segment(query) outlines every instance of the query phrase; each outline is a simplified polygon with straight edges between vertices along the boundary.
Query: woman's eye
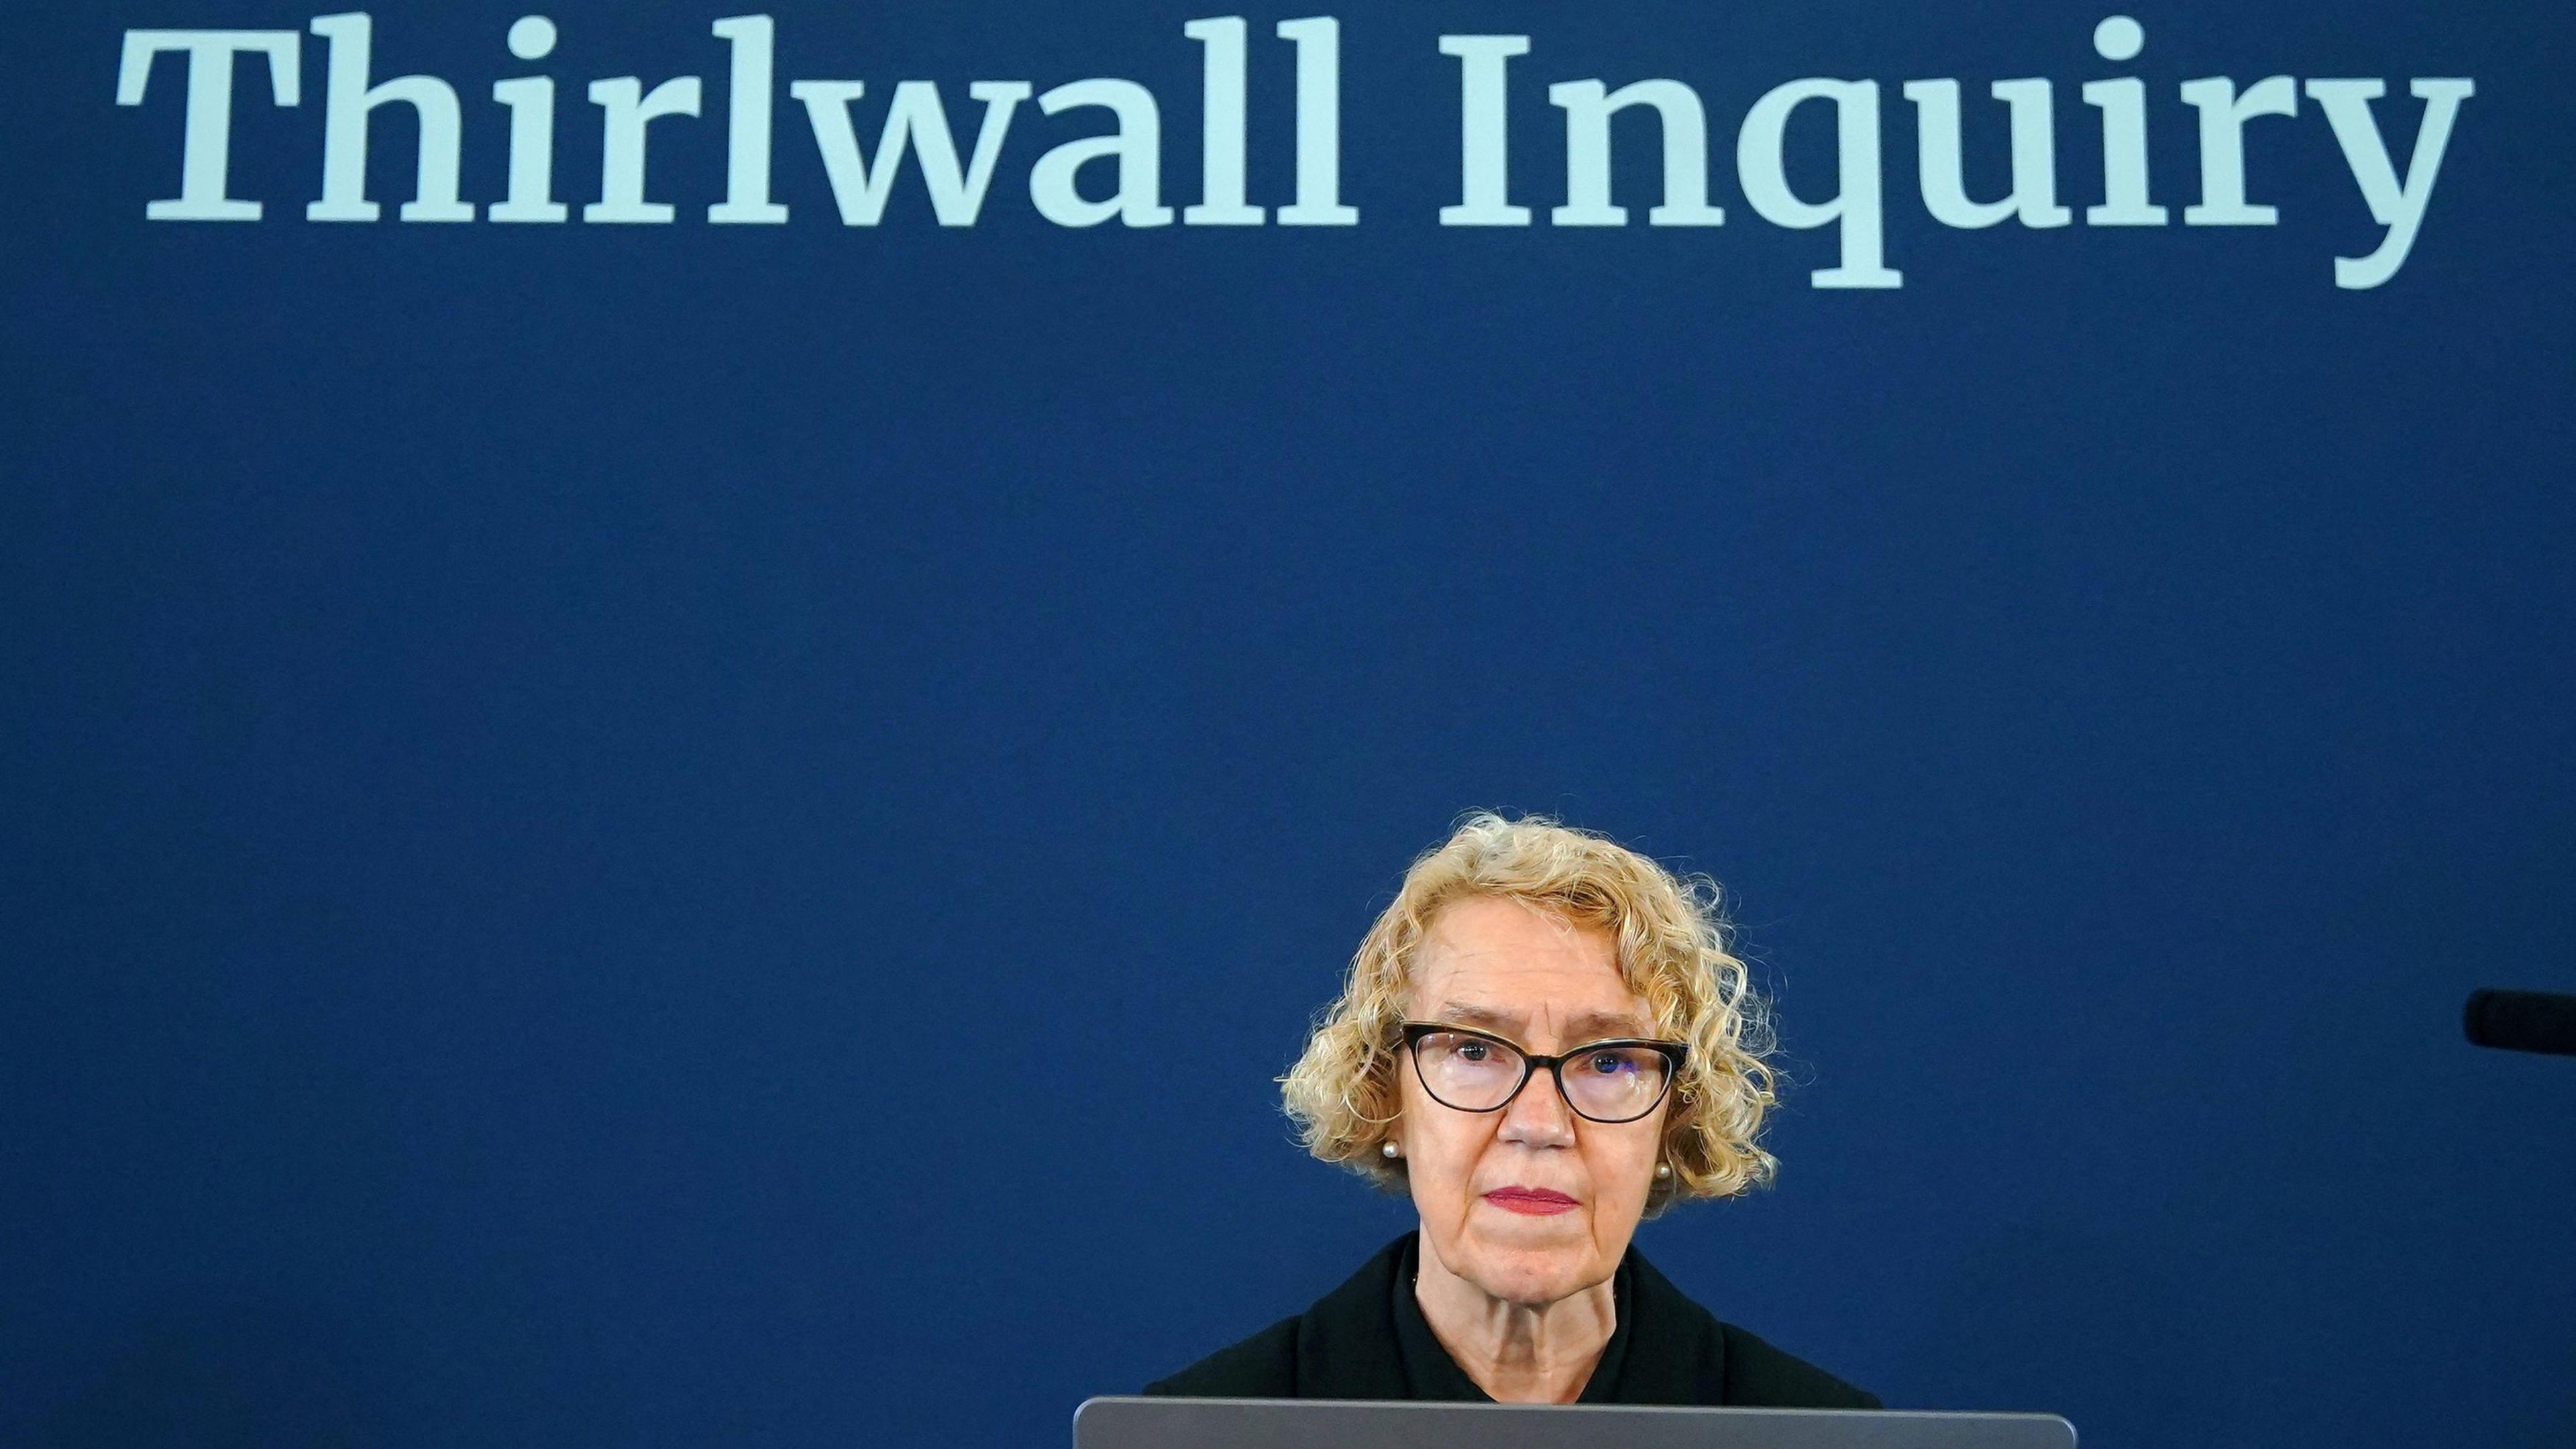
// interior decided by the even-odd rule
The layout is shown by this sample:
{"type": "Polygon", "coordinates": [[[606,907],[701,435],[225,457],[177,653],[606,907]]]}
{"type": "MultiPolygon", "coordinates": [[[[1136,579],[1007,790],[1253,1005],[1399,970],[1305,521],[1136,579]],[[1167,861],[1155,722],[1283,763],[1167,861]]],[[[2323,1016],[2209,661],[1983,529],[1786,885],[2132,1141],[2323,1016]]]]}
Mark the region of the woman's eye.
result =
{"type": "Polygon", "coordinates": [[[1599,1075],[1612,1075],[1634,1070],[1633,1064],[1622,1054],[1614,1052],[1596,1053],[1592,1060],[1592,1070],[1599,1075]]]}
{"type": "Polygon", "coordinates": [[[1461,1059],[1469,1061],[1483,1061],[1489,1049],[1484,1043],[1472,1042],[1463,1043],[1458,1049],[1458,1054],[1461,1059]]]}

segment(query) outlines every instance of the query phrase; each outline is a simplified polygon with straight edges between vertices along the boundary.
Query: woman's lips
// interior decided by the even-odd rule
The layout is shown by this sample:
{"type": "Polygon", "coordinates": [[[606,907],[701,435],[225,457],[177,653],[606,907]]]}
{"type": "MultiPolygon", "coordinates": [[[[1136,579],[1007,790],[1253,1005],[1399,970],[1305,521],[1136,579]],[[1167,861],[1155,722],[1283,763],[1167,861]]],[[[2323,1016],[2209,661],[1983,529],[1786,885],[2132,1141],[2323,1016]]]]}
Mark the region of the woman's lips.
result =
{"type": "Polygon", "coordinates": [[[1512,1186],[1493,1190],[1483,1195],[1485,1200],[1506,1211],[1528,1215],[1554,1215],[1570,1211],[1579,1205],[1577,1200],[1565,1194],[1541,1188],[1512,1186]]]}

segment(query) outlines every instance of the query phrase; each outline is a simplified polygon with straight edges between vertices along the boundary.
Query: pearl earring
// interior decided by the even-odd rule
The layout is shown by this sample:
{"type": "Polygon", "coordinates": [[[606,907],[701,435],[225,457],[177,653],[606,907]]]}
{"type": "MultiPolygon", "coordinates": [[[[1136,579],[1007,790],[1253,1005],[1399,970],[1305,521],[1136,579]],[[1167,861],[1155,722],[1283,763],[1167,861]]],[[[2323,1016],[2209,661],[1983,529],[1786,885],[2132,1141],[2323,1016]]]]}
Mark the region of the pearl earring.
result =
{"type": "Polygon", "coordinates": [[[1381,1151],[1382,1157],[1390,1161],[1400,1158],[1401,1154],[1398,1144],[1391,1139],[1382,1144],[1381,1151]]]}
{"type": "Polygon", "coordinates": [[[1655,1178],[1659,1181],[1668,1181],[1672,1175],[1670,1164],[1658,1162],[1655,1172],[1655,1178]]]}

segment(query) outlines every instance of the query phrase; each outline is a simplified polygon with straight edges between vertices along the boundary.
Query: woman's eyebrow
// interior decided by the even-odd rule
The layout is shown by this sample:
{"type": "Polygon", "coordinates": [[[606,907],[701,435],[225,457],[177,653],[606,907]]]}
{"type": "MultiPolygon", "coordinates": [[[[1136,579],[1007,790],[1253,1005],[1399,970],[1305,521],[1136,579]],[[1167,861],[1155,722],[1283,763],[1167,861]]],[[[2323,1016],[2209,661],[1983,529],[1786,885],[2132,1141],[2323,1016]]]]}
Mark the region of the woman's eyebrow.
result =
{"type": "Polygon", "coordinates": [[[1574,1017],[1567,1023],[1567,1037],[1574,1040],[1599,1039],[1619,1037],[1643,1037],[1650,1034],[1648,1027],[1632,1014],[1594,1012],[1574,1017]]]}
{"type": "MultiPolygon", "coordinates": [[[[1589,1012],[1568,1019],[1563,1039],[1573,1042],[1619,1038],[1636,1038],[1651,1035],[1649,1027],[1633,1014],[1613,1012],[1589,1012]]],[[[1444,1004],[1435,1019],[1508,1035],[1526,1026],[1523,1016],[1472,1004],[1453,1001],[1444,1004]]]]}

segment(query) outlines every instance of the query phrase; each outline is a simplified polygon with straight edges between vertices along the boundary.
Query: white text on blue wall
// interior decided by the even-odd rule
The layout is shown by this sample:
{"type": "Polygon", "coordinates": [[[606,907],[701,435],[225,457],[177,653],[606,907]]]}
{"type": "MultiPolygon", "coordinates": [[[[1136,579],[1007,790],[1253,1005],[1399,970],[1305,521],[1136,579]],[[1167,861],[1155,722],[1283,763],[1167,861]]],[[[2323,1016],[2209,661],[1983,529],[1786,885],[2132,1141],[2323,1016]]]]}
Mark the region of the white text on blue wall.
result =
{"type": "MultiPolygon", "coordinates": [[[[1025,101],[1044,118],[1096,114],[1110,129],[1059,139],[1028,165],[1024,182],[1034,213],[1055,226],[1355,227],[1362,209],[1342,196],[1341,22],[1329,15],[1280,20],[1271,29],[1294,55],[1294,192],[1274,208],[1247,194],[1250,22],[1228,15],[1185,21],[1180,41],[1200,47],[1202,116],[1197,201],[1176,210],[1164,201],[1162,107],[1148,86],[1105,76],[1038,89],[1032,80],[971,80],[962,95],[982,110],[962,147],[940,81],[906,78],[887,88],[873,147],[862,147],[853,108],[873,94],[865,80],[793,79],[783,93],[801,107],[842,224],[865,228],[885,221],[908,160],[939,226],[977,225],[1025,101]]],[[[307,30],[325,41],[322,193],[302,210],[308,222],[377,222],[384,208],[365,194],[371,115],[396,104],[416,113],[417,180],[395,215],[407,223],[673,224],[680,209],[651,198],[653,128],[702,116],[703,77],[611,77],[587,83],[601,140],[599,175],[578,210],[556,195],[556,80],[544,74],[505,76],[489,88],[502,113],[480,131],[507,138],[507,194],[485,206],[459,195],[468,115],[450,81],[421,73],[376,80],[376,27],[366,12],[317,16],[307,30]]],[[[2397,274],[2417,241],[2470,78],[2411,78],[2403,88],[2422,105],[2402,171],[2382,130],[2383,79],[2268,76],[2246,85],[2223,75],[2180,82],[2179,101],[2196,112],[2198,201],[2179,208],[2184,227],[2271,227],[2279,210],[2248,197],[2247,153],[2264,117],[2296,122],[2303,97],[2327,123],[2380,236],[2365,254],[2332,261],[2338,288],[2375,288],[2397,274]]],[[[1742,200],[1768,224],[1835,231],[1836,263],[1810,273],[1816,288],[1897,288],[1904,277],[1886,258],[1887,188],[1878,80],[1808,77],[1774,85],[1753,102],[1736,127],[1735,176],[1742,200]],[[1831,119],[1834,187],[1821,195],[1795,189],[1785,155],[1790,119],[1805,109],[1831,119]]],[[[264,60],[273,105],[300,105],[305,31],[246,29],[125,31],[116,103],[142,106],[161,56],[185,57],[179,195],[145,205],[152,221],[259,221],[266,207],[229,189],[236,60],[264,60]]],[[[1710,196],[1710,123],[1700,93],[1681,79],[1586,79],[1546,85],[1565,129],[1564,176],[1544,219],[1557,228],[1623,227],[1638,219],[1612,196],[1613,116],[1639,107],[1660,122],[1661,192],[1642,217],[1649,227],[1719,227],[1728,215],[1710,196]]],[[[2005,108],[2010,184],[2000,196],[1968,195],[1961,81],[1942,78],[1902,81],[1898,93],[1914,106],[1917,194],[1930,218],[1953,229],[2070,227],[2080,214],[2059,199],[2055,83],[2043,77],[1992,81],[1984,90],[2005,108]]],[[[1454,58],[1460,150],[1454,200],[1429,201],[1443,227],[1530,227],[1542,213],[1514,195],[1537,184],[1514,173],[1507,144],[1516,70],[1533,66],[1530,35],[1439,35],[1439,53],[1454,58]]],[[[709,224],[786,225],[791,209],[771,194],[778,124],[777,23],[767,14],[713,20],[727,76],[725,197],[704,211],[709,224]]],[[[2153,199],[2146,83],[2131,75],[2081,81],[2101,150],[2101,196],[2080,211],[2087,227],[2166,227],[2174,209],[2153,199]]],[[[2117,66],[2142,53],[2145,29],[2129,16],[2108,16],[2093,29],[2094,55],[2117,66]]],[[[529,14],[508,27],[504,45],[522,63],[554,56],[560,35],[550,18],[529,14]]]]}

